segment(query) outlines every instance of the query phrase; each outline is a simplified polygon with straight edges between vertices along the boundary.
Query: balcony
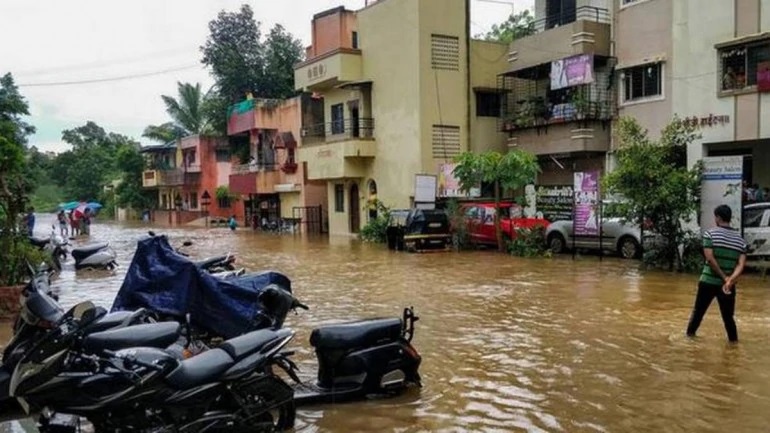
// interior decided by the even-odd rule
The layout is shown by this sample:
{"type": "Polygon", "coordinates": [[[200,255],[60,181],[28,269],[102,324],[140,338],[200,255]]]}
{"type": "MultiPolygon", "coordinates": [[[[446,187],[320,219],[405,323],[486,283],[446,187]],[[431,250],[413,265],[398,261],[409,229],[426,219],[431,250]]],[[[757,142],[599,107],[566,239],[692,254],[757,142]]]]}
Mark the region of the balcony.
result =
{"type": "Polygon", "coordinates": [[[585,54],[593,54],[597,56],[609,56],[611,35],[610,28],[611,16],[608,10],[592,6],[583,6],[577,8],[536,20],[534,24],[536,33],[527,37],[515,40],[511,43],[508,60],[510,64],[510,71],[517,71],[574,55],[585,54]]]}
{"type": "Polygon", "coordinates": [[[150,188],[174,186],[179,186],[185,184],[185,179],[184,172],[179,169],[173,169],[169,170],[145,170],[143,173],[143,188],[150,188]]]}
{"type": "Polygon", "coordinates": [[[365,176],[368,161],[376,156],[376,142],[374,138],[374,120],[367,118],[357,118],[344,121],[313,125],[303,128],[303,140],[304,146],[298,148],[298,160],[308,162],[307,169],[308,179],[315,180],[345,178],[357,178],[365,176]]]}
{"type": "Polygon", "coordinates": [[[617,116],[616,89],[611,84],[614,58],[596,58],[593,67],[591,83],[551,89],[552,84],[549,78],[549,65],[544,65],[498,77],[498,88],[504,96],[501,101],[501,112],[498,121],[499,131],[510,132],[533,128],[540,132],[545,131],[553,125],[569,123],[608,122],[617,116]]]}
{"type": "Polygon", "coordinates": [[[529,129],[518,130],[511,132],[508,141],[508,147],[520,149],[539,155],[548,155],[587,152],[607,152],[610,148],[610,127],[605,123],[594,121],[587,121],[582,123],[560,124],[551,126],[547,130],[529,129]]]}
{"type": "Polygon", "coordinates": [[[280,173],[276,164],[242,164],[233,166],[232,173],[229,178],[229,187],[232,192],[243,195],[254,194],[266,194],[276,192],[275,185],[280,183],[280,173]]]}
{"type": "Polygon", "coordinates": [[[340,48],[306,61],[295,66],[294,76],[295,80],[295,89],[303,91],[317,91],[326,90],[347,82],[362,80],[361,51],[357,49],[340,48]]]}

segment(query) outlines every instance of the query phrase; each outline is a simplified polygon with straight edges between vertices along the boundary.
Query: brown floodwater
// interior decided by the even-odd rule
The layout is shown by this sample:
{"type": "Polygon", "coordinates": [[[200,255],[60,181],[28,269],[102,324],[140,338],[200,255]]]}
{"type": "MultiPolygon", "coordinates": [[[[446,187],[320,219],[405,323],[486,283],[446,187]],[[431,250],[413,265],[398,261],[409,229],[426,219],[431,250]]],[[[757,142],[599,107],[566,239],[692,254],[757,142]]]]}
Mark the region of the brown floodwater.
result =
{"type": "MultiPolygon", "coordinates": [[[[291,277],[294,291],[312,310],[289,316],[285,325],[298,331],[294,341],[302,371],[310,375],[316,366],[308,342],[311,329],[320,325],[375,316],[400,315],[404,306],[414,306],[419,316],[414,344],[423,357],[423,388],[395,398],[299,409],[296,427],[297,432],[511,432],[673,432],[764,431],[768,430],[770,397],[770,283],[750,275],[740,282],[736,317],[741,341],[736,345],[727,344],[716,304],[710,308],[696,340],[683,337],[694,294],[695,276],[639,270],[637,262],[610,258],[561,256],[551,259],[522,259],[486,251],[426,254],[398,253],[350,239],[269,234],[218,229],[165,229],[173,244],[190,239],[196,244],[187,250],[198,258],[233,250],[247,270],[275,269],[291,277]]],[[[111,240],[122,266],[116,272],[75,271],[70,261],[55,284],[66,307],[87,299],[109,308],[145,226],[139,225],[97,224],[92,228],[92,240],[111,240]]],[[[15,423],[11,430],[28,429],[15,423]]]]}

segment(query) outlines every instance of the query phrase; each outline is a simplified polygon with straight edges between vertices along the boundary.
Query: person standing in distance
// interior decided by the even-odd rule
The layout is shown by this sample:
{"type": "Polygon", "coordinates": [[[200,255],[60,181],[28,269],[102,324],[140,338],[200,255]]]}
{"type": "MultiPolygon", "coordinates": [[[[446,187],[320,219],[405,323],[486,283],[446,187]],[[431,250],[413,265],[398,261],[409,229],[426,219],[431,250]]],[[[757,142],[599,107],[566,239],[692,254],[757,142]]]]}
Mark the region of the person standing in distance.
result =
{"type": "Polygon", "coordinates": [[[716,297],[719,305],[721,316],[730,342],[738,342],[737,329],[734,318],[736,295],[736,283],[738,278],[744,270],[748,245],[737,230],[730,226],[732,211],[727,205],[719,205],[714,211],[716,227],[705,231],[703,237],[703,244],[706,261],[700,277],[694,307],[688,324],[686,334],[691,337],[695,336],[698,328],[712,300],[716,297]]]}

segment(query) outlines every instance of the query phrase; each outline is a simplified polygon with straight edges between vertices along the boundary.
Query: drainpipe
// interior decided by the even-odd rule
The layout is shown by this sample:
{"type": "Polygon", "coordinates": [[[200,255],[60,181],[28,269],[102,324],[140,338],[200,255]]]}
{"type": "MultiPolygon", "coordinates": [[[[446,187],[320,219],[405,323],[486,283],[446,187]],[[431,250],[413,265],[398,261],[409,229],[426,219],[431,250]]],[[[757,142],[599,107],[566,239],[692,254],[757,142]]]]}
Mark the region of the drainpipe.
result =
{"type": "Polygon", "coordinates": [[[471,40],[470,31],[471,23],[471,19],[470,15],[471,11],[470,0],[465,0],[465,29],[466,33],[465,37],[466,43],[466,125],[467,135],[468,151],[471,151],[471,136],[472,138],[471,129],[471,102],[472,98],[471,89],[471,64],[470,60],[471,40]]]}

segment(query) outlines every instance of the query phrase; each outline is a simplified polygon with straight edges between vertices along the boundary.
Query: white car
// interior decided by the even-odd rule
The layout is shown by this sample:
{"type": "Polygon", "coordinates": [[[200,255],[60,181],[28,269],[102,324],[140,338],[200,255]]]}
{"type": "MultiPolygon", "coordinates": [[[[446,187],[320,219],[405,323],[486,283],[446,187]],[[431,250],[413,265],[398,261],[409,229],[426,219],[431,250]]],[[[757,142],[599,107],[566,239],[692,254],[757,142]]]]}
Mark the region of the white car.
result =
{"type": "Polygon", "coordinates": [[[764,202],[751,204],[744,206],[742,220],[744,238],[749,246],[749,258],[755,258],[770,257],[770,202],[764,202]]]}
{"type": "MultiPolygon", "coordinates": [[[[577,249],[602,250],[617,253],[620,257],[628,259],[639,258],[642,252],[642,243],[641,239],[642,233],[638,225],[629,222],[610,213],[609,201],[604,201],[604,215],[602,215],[602,223],[601,238],[597,236],[573,236],[573,221],[556,221],[550,224],[546,230],[546,237],[547,245],[553,253],[560,253],[565,252],[573,248],[577,249]]],[[[645,246],[654,241],[655,234],[650,230],[644,230],[645,246]]]]}

